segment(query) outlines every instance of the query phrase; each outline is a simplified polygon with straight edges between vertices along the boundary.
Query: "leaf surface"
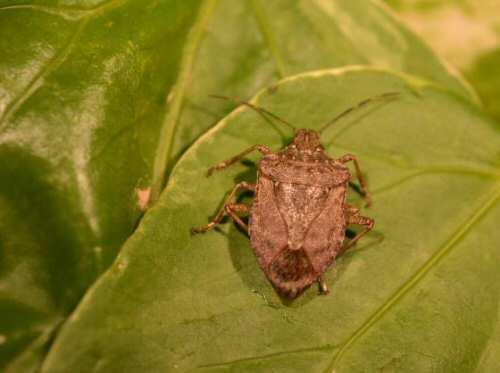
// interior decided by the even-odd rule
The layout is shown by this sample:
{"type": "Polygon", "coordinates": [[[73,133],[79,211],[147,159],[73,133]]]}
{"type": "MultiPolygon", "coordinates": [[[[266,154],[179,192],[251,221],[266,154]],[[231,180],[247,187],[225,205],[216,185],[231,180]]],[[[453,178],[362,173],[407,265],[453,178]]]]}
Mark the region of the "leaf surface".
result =
{"type": "MultiPolygon", "coordinates": [[[[159,202],[146,215],[113,264],[89,292],[63,328],[43,367],[42,372],[133,371],[260,371],[361,372],[381,370],[413,372],[432,371],[473,371],[489,358],[497,321],[500,253],[498,249],[500,209],[500,131],[467,101],[421,80],[372,69],[349,68],[314,72],[291,77],[258,95],[254,101],[299,127],[315,128],[364,98],[385,92],[402,92],[397,100],[371,104],[343,119],[323,134],[323,141],[334,158],[348,152],[358,155],[374,197],[374,206],[361,212],[376,219],[375,229],[352,250],[341,257],[325,276],[332,293],[321,297],[314,286],[294,302],[280,300],[258,267],[246,235],[229,222],[203,235],[192,236],[189,228],[207,223],[237,180],[255,181],[255,166],[245,162],[206,179],[207,168],[259,142],[278,150],[289,138],[285,128],[271,126],[247,108],[238,108],[203,136],[180,159],[159,202]]],[[[351,190],[349,203],[360,204],[360,199],[351,190]]]]}
{"type": "Polygon", "coordinates": [[[153,199],[160,193],[165,173],[171,169],[182,152],[199,136],[222,117],[231,108],[229,104],[208,98],[208,94],[221,94],[245,99],[251,96],[259,89],[289,75],[311,70],[354,65],[369,65],[412,74],[440,84],[465,97],[475,99],[475,95],[466,82],[442,63],[423,43],[410,32],[377,1],[325,0],[300,1],[296,0],[280,0],[269,2],[258,0],[239,1],[225,0],[215,1],[206,1],[198,21],[198,29],[194,32],[184,55],[184,69],[171,96],[171,102],[163,126],[160,144],[156,153],[153,181],[153,199]]]}
{"type": "Polygon", "coordinates": [[[438,82],[465,98],[474,96],[464,83],[450,72],[428,48],[376,3],[357,4],[346,0],[324,1],[204,1],[166,0],[147,2],[138,0],[24,1],[0,1],[0,232],[2,239],[0,254],[0,369],[6,367],[14,371],[36,369],[52,340],[86,290],[114,259],[122,244],[133,231],[140,216],[139,205],[147,203],[153,173],[156,186],[169,173],[179,156],[196,138],[229,110],[230,104],[208,100],[207,93],[217,93],[246,97],[286,75],[313,69],[351,64],[370,64],[410,73],[438,82]]]}
{"type": "Polygon", "coordinates": [[[175,81],[184,39],[196,14],[196,0],[152,3],[146,6],[140,1],[83,2],[66,5],[62,1],[31,4],[9,1],[0,1],[0,237],[0,371],[8,368],[15,372],[35,369],[58,327],[73,309],[90,284],[108,267],[126,238],[131,234],[139,216],[138,200],[136,190],[147,185],[158,131],[164,109],[164,98],[175,81]],[[164,50],[168,41],[169,51],[164,50]]]}

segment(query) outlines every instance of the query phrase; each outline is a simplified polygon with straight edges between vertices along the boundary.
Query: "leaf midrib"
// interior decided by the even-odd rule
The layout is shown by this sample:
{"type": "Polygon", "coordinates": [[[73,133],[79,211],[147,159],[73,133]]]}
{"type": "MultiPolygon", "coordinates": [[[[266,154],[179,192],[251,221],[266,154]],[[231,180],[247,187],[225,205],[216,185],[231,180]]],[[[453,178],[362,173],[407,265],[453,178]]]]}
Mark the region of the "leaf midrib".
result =
{"type": "Polygon", "coordinates": [[[167,112],[160,131],[159,137],[160,139],[156,148],[153,169],[151,192],[151,197],[149,203],[150,207],[157,201],[165,185],[166,173],[168,169],[172,147],[179,120],[181,114],[187,86],[189,82],[197,54],[206,29],[212,17],[215,12],[215,8],[218,0],[205,0],[201,6],[197,20],[191,30],[186,43],[180,65],[180,70],[178,79],[172,91],[173,97],[171,107],[167,112]]]}

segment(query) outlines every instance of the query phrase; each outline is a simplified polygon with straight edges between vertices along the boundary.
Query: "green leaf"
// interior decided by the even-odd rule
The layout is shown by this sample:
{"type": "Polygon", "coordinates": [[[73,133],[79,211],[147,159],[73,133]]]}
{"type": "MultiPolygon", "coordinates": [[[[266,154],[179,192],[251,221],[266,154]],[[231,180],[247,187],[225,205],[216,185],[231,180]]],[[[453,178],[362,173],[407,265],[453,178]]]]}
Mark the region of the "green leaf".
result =
{"type": "Polygon", "coordinates": [[[464,72],[474,86],[483,101],[485,110],[499,121],[500,119],[500,28],[499,26],[498,37],[499,41],[497,48],[477,56],[472,65],[464,72]]]}
{"type": "MultiPolygon", "coordinates": [[[[290,77],[258,95],[254,101],[297,126],[315,129],[339,113],[367,97],[386,92],[401,92],[399,99],[367,106],[342,120],[324,134],[323,141],[332,157],[349,152],[358,155],[374,198],[374,206],[361,212],[376,219],[375,229],[353,249],[338,260],[325,276],[332,293],[320,297],[314,287],[292,303],[280,300],[257,265],[246,235],[229,222],[203,235],[192,236],[189,228],[207,223],[237,180],[255,181],[255,167],[245,162],[206,179],[207,168],[259,142],[278,150],[289,138],[285,129],[272,127],[248,108],[238,108],[198,140],[179,161],[159,202],[148,212],[111,267],[91,289],[61,331],[43,367],[42,372],[183,371],[308,371],[362,372],[382,370],[412,372],[441,371],[471,371],[487,359],[497,321],[500,253],[498,249],[500,209],[500,130],[464,99],[420,80],[373,69],[351,68],[319,71],[290,77]]],[[[359,205],[360,199],[351,191],[350,202],[359,205]]]]}
{"type": "Polygon", "coordinates": [[[439,83],[465,97],[474,96],[420,41],[376,3],[356,4],[347,0],[299,2],[161,0],[150,2],[136,0],[48,1],[0,0],[0,234],[3,238],[0,249],[0,370],[8,366],[12,371],[36,369],[57,332],[87,289],[110,264],[124,241],[133,231],[140,216],[138,204],[146,202],[153,172],[157,192],[161,189],[163,178],[192,141],[230,109],[228,104],[207,99],[208,92],[247,97],[283,76],[311,69],[352,64],[371,64],[414,74],[439,83]]]}
{"type": "Polygon", "coordinates": [[[184,39],[196,14],[196,1],[165,1],[145,5],[138,1],[118,1],[102,2],[90,8],[86,1],[68,6],[62,4],[25,5],[21,2],[1,1],[0,7],[0,207],[0,371],[9,360],[12,371],[35,369],[53,335],[98,275],[111,264],[123,242],[132,232],[139,215],[136,189],[147,185],[158,131],[164,109],[164,98],[175,80],[184,39]]]}
{"type": "Polygon", "coordinates": [[[176,87],[172,92],[169,110],[164,122],[154,166],[152,197],[155,201],[163,187],[165,176],[185,149],[229,110],[230,105],[210,99],[208,94],[222,94],[235,97],[248,98],[261,88],[269,85],[286,76],[310,70],[337,67],[356,64],[374,66],[412,74],[443,85],[465,97],[476,98],[468,85],[452,72],[417,38],[375,1],[329,0],[300,1],[288,0],[263,1],[259,0],[236,1],[228,0],[210,0],[205,2],[184,53],[182,68],[176,87]]]}

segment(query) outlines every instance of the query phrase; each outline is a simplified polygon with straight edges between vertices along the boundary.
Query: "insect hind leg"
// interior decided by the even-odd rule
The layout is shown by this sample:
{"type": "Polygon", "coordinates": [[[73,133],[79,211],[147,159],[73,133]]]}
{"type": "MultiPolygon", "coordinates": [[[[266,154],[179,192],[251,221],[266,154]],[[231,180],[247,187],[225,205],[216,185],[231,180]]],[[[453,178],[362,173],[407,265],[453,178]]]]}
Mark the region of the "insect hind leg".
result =
{"type": "Polygon", "coordinates": [[[371,231],[374,225],[374,221],[372,218],[361,216],[358,209],[354,207],[348,205],[346,206],[347,212],[347,216],[346,220],[347,224],[355,224],[364,226],[365,229],[359,233],[350,240],[347,245],[344,246],[339,254],[340,255],[346,251],[354,246],[358,240],[371,231]]]}
{"type": "Polygon", "coordinates": [[[240,218],[237,214],[237,212],[244,213],[248,213],[249,209],[248,205],[242,204],[237,204],[233,202],[236,195],[239,191],[244,190],[255,191],[255,185],[245,182],[241,182],[235,186],[222,207],[212,220],[212,221],[205,225],[198,227],[192,228],[191,231],[193,233],[204,233],[214,228],[219,224],[225,216],[229,216],[240,226],[246,231],[249,231],[246,225],[240,218]]]}
{"type": "Polygon", "coordinates": [[[249,214],[250,210],[249,206],[245,204],[228,204],[225,209],[226,213],[243,229],[244,229],[247,234],[248,232],[248,228],[247,224],[245,224],[237,214],[238,212],[241,213],[249,214]]]}
{"type": "MultiPolygon", "coordinates": [[[[371,197],[368,189],[367,184],[360,167],[358,162],[357,157],[351,154],[347,154],[345,155],[339,159],[340,162],[345,163],[352,161],[354,164],[356,172],[356,175],[358,179],[360,186],[361,191],[364,198],[365,204],[367,207],[371,205],[371,197]]],[[[359,223],[355,223],[353,224],[357,224],[359,223]]]]}

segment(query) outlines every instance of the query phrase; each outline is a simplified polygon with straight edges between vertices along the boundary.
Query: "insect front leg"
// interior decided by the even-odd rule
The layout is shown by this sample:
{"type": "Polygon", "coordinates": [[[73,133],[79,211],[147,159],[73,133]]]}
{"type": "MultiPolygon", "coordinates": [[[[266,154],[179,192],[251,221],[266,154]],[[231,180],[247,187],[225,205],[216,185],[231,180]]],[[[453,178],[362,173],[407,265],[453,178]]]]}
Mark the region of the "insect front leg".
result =
{"type": "Polygon", "coordinates": [[[218,171],[224,169],[237,162],[253,151],[257,150],[264,155],[272,153],[272,152],[267,146],[263,145],[254,145],[237,155],[214,166],[209,168],[208,173],[207,171],[207,176],[211,176],[213,172],[218,171]]]}
{"type": "Polygon", "coordinates": [[[255,184],[251,184],[246,182],[241,182],[235,186],[222,207],[210,223],[200,227],[192,228],[192,233],[203,233],[213,228],[220,223],[224,216],[228,215],[239,225],[244,229],[248,231],[247,225],[241,220],[237,214],[237,212],[241,212],[248,213],[250,208],[247,205],[234,203],[234,198],[239,191],[243,190],[247,190],[255,192],[255,184]]]}
{"type": "Polygon", "coordinates": [[[361,190],[363,192],[363,196],[365,201],[365,206],[367,206],[371,205],[371,197],[367,187],[366,181],[362,173],[357,159],[355,155],[349,154],[345,155],[339,159],[340,162],[345,163],[350,162],[348,161],[353,161],[355,167],[356,173],[356,175],[359,181],[361,190]]]}
{"type": "Polygon", "coordinates": [[[361,225],[365,227],[365,229],[352,238],[346,246],[344,246],[339,254],[340,256],[344,252],[350,248],[362,237],[366,234],[373,228],[374,224],[374,220],[368,217],[361,216],[359,213],[359,209],[348,205],[346,205],[347,214],[346,223],[349,224],[354,224],[361,225]]]}

